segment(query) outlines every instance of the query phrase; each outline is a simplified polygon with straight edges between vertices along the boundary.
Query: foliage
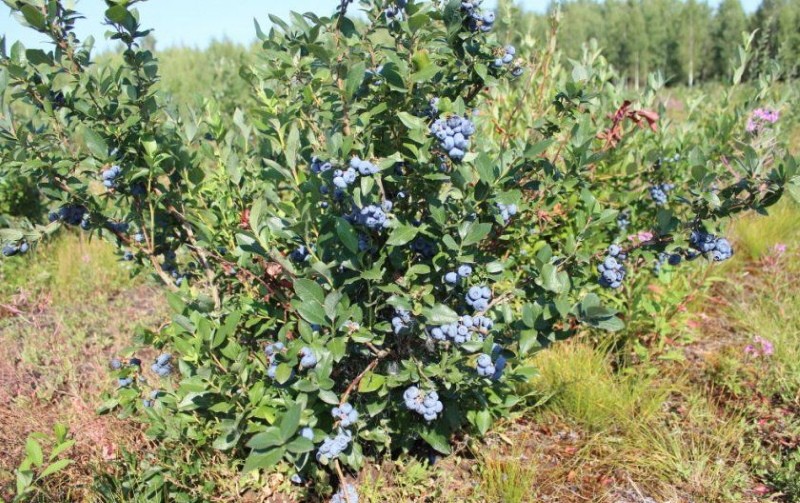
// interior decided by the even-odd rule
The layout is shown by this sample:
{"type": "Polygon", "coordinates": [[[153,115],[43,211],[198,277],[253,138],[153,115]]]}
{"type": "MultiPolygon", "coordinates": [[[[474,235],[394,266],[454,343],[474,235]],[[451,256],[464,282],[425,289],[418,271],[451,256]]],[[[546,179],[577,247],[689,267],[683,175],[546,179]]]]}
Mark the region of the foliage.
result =
{"type": "MultiPolygon", "coordinates": [[[[41,193],[51,201],[50,225],[30,223],[0,231],[4,244],[38,241],[65,225],[116,242],[138,269],[152,271],[168,287],[174,322],[156,332],[141,330],[138,344],[170,349],[152,366],[129,351],[111,363],[120,387],[101,410],[141,418],[164,451],[188,443],[207,460],[220,450],[232,466],[246,472],[270,468],[323,482],[346,466],[357,471],[365,458],[418,449],[422,445],[447,454],[453,434],[466,430],[480,434],[522,401],[516,386],[534,373],[524,359],[550,342],[573,335],[581,326],[616,331],[624,325],[617,313],[636,299],[607,292],[595,272],[606,246],[617,241],[615,255],[636,278],[663,251],[695,259],[706,249],[691,249],[691,233],[718,234],[718,220],[748,209],[764,210],[797,184],[795,159],[768,143],[769,131],[758,136],[742,134],[743,110],[711,118],[695,138],[659,129],[658,114],[648,108],[660,83],[654,77],[637,102],[622,100],[621,91],[605,84],[611,71],[598,54],[586,52],[569,72],[531,65],[490,30],[495,19],[473,2],[403,2],[386,17],[386,2],[360,2],[370,22],[353,23],[345,0],[334,16],[294,15],[291,24],[275,18],[270,33],[257,32],[262,45],[258,61],[242,71],[259,103],[224,120],[212,100],[200,116],[161,106],[156,59],[140,42],[147,36],[132,2],[107,0],[106,23],[125,48],[121,64],[91,68],[90,42],[80,43],[72,32],[79,15],[57,1],[5,0],[30,27],[54,41],[51,52],[0,43],[0,89],[30,112],[14,114],[6,104],[0,128],[2,167],[36,179],[41,193]],[[660,207],[641,194],[653,183],[676,186],[660,207]],[[506,95],[507,100],[484,122],[486,100],[506,95]],[[616,224],[622,209],[631,216],[625,233],[616,224]],[[493,63],[509,54],[517,57],[499,67],[493,63]],[[518,110],[541,111],[532,121],[518,110]],[[540,80],[538,96],[529,91],[540,80]]],[[[168,500],[190,498],[184,487],[163,477],[157,490],[168,500]]],[[[558,64],[550,48],[528,59],[558,64]]]]}
{"type": "Polygon", "coordinates": [[[74,444],[74,440],[68,439],[68,429],[64,426],[58,423],[54,428],[54,443],[48,455],[44,454],[40,441],[47,439],[46,435],[39,433],[34,433],[29,436],[26,442],[25,451],[26,455],[21,462],[16,472],[17,477],[16,496],[15,501],[24,501],[36,494],[38,485],[46,478],[54,475],[68,466],[73,460],[63,456],[74,444]]]}

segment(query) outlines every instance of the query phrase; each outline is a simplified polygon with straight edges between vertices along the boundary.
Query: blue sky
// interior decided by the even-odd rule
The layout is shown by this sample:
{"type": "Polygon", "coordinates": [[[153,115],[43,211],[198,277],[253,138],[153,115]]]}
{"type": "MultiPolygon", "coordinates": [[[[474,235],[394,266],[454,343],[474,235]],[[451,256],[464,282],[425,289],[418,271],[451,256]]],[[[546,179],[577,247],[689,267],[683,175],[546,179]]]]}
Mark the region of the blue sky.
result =
{"type": "MultiPolygon", "coordinates": [[[[239,43],[249,43],[255,38],[252,20],[256,17],[263,27],[269,24],[267,14],[273,14],[286,19],[289,10],[330,14],[339,0],[152,0],[138,5],[144,25],[153,28],[159,48],[180,45],[203,47],[212,39],[225,37],[239,43]]],[[[87,17],[78,24],[78,34],[83,38],[90,34],[96,38],[96,48],[103,49],[110,45],[104,38],[105,28],[101,23],[105,3],[100,0],[83,0],[76,3],[76,9],[87,17]]],[[[9,8],[4,4],[0,4],[0,34],[5,35],[9,41],[22,40],[27,47],[42,46],[43,37],[27,29],[22,28],[9,14],[9,8]]],[[[521,0],[522,4],[529,10],[544,11],[550,0],[521,0]]],[[[742,0],[746,10],[753,11],[761,0],[742,0]]],[[[496,0],[486,0],[487,7],[494,7],[496,0]]],[[[712,5],[719,0],[711,0],[712,5]]]]}

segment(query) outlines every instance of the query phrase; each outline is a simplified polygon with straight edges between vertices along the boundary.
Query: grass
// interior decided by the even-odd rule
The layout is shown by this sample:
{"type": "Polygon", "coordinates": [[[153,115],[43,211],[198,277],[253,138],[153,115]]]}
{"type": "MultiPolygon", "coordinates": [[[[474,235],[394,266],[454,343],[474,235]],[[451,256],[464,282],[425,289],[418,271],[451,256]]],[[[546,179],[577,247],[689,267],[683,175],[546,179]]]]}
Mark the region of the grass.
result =
{"type": "Polygon", "coordinates": [[[24,439],[32,431],[49,432],[55,423],[69,424],[76,445],[68,455],[77,462],[53,481],[46,491],[49,500],[73,501],[86,492],[94,475],[93,465],[116,458],[122,447],[129,445],[142,436],[136,427],[109,417],[98,417],[95,412],[103,394],[112,384],[108,376],[108,359],[130,343],[133,330],[138,323],[154,323],[163,317],[164,309],[155,301],[161,297],[146,282],[132,279],[126,264],[120,263],[111,246],[99,241],[89,241],[78,235],[66,234],[57,240],[39,248],[26,257],[19,257],[3,263],[0,305],[0,418],[0,448],[5,453],[0,459],[0,500],[9,497],[14,469],[21,458],[24,439]]]}
{"type": "MultiPolygon", "coordinates": [[[[769,217],[740,218],[729,231],[738,254],[729,263],[714,266],[712,281],[693,291],[687,283],[678,290],[692,293],[683,313],[670,319],[669,327],[655,327],[614,347],[590,335],[556,345],[532,358],[539,375],[523,389],[532,396],[529,409],[497,426],[483,441],[467,440],[468,448],[433,465],[408,457],[365,468],[357,480],[362,501],[484,501],[488,502],[595,501],[649,503],[655,501],[800,501],[800,300],[795,289],[800,279],[800,235],[796,227],[800,209],[788,202],[771,209],[769,217]],[[774,345],[772,356],[753,356],[744,352],[758,335],[774,345]],[[618,352],[636,352],[639,358],[620,358],[618,352]],[[663,359],[665,337],[672,357],[663,359]]],[[[128,343],[136,323],[154,325],[165,316],[153,287],[133,278],[110,247],[69,234],[28,257],[5,262],[0,290],[0,373],[4,379],[0,394],[0,447],[8,454],[0,460],[0,497],[10,497],[9,487],[24,439],[30,431],[49,431],[55,422],[70,424],[77,443],[71,456],[79,462],[42,489],[50,500],[128,501],[132,496],[117,472],[104,470],[108,461],[121,458],[123,448],[141,443],[141,433],[130,423],[94,415],[107,382],[106,360],[128,343]]],[[[299,494],[285,479],[265,478],[265,492],[255,499],[299,494]]],[[[237,494],[237,477],[207,474],[219,490],[237,494]]],[[[145,466],[146,456],[131,454],[120,466],[145,466]]],[[[648,287],[669,296],[674,287],[653,284],[648,287]]]]}

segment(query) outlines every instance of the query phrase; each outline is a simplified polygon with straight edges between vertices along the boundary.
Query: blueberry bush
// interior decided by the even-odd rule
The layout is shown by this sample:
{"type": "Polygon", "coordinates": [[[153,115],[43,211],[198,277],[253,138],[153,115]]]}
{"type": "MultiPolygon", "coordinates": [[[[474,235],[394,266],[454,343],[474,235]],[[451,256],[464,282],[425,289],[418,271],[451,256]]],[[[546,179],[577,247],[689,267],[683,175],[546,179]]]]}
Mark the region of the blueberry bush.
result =
{"type": "MultiPolygon", "coordinates": [[[[796,160],[731,136],[746,118],[727,116],[694,140],[661,127],[650,90],[633,103],[608,83],[613,71],[592,53],[569,72],[557,65],[552,49],[515,45],[494,31],[495,14],[474,1],[341,1],[332,17],[293,14],[291,24],[273,17],[268,33],[255,24],[261,47],[259,59],[241,70],[257,104],[223,117],[211,99],[202,112],[182,113],[160,102],[158,60],[140,43],[148,35],[132,0],[106,0],[109,36],[125,46],[119,65],[93,66],[91,40],[79,41],[73,29],[80,15],[58,0],[4,0],[25,24],[53,42],[50,52],[0,41],[0,169],[33,178],[49,206],[49,225],[17,219],[0,231],[3,246],[21,253],[63,226],[114,242],[136,271],[150,272],[164,283],[174,318],[158,331],[140,330],[134,347],[110,362],[117,389],[100,410],[144,422],[168,460],[171,446],[188,445],[199,453],[220,453],[237,471],[284,471],[297,485],[324,481],[358,469],[370,458],[423,449],[449,453],[455,436],[482,434],[524,400],[516,387],[536,372],[524,362],[529,355],[586,327],[612,331],[622,329],[628,277],[634,270],[651,271],[659,252],[689,259],[725,260],[734,252],[717,227],[720,219],[744,210],[764,211],[787,190],[797,191],[796,160]],[[161,355],[143,360],[153,346],[161,355]],[[367,22],[351,14],[361,8],[367,22]]],[[[145,487],[169,500],[189,500],[191,490],[158,472],[145,487]]],[[[348,485],[335,498],[354,501],[348,485]]]]}

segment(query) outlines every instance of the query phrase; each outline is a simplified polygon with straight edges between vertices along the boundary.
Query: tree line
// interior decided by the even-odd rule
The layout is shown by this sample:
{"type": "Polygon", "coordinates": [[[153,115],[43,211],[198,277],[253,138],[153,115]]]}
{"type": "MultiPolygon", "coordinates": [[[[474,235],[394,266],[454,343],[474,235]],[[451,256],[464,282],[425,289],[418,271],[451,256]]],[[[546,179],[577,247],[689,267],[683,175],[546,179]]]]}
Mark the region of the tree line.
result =
{"type": "Polygon", "coordinates": [[[730,78],[731,64],[743,42],[743,33],[755,33],[753,41],[754,55],[747,72],[753,77],[778,62],[785,78],[800,77],[800,0],[764,0],[753,13],[747,14],[739,0],[722,0],[716,8],[701,0],[566,0],[551,4],[546,14],[522,14],[511,0],[500,0],[500,12],[514,12],[509,18],[517,28],[531,30],[543,38],[550,29],[551,14],[558,8],[561,12],[557,39],[566,57],[580,57],[583,44],[592,39],[597,39],[606,57],[628,81],[637,86],[650,72],[661,71],[670,83],[693,85],[700,81],[723,80],[730,78]]]}

